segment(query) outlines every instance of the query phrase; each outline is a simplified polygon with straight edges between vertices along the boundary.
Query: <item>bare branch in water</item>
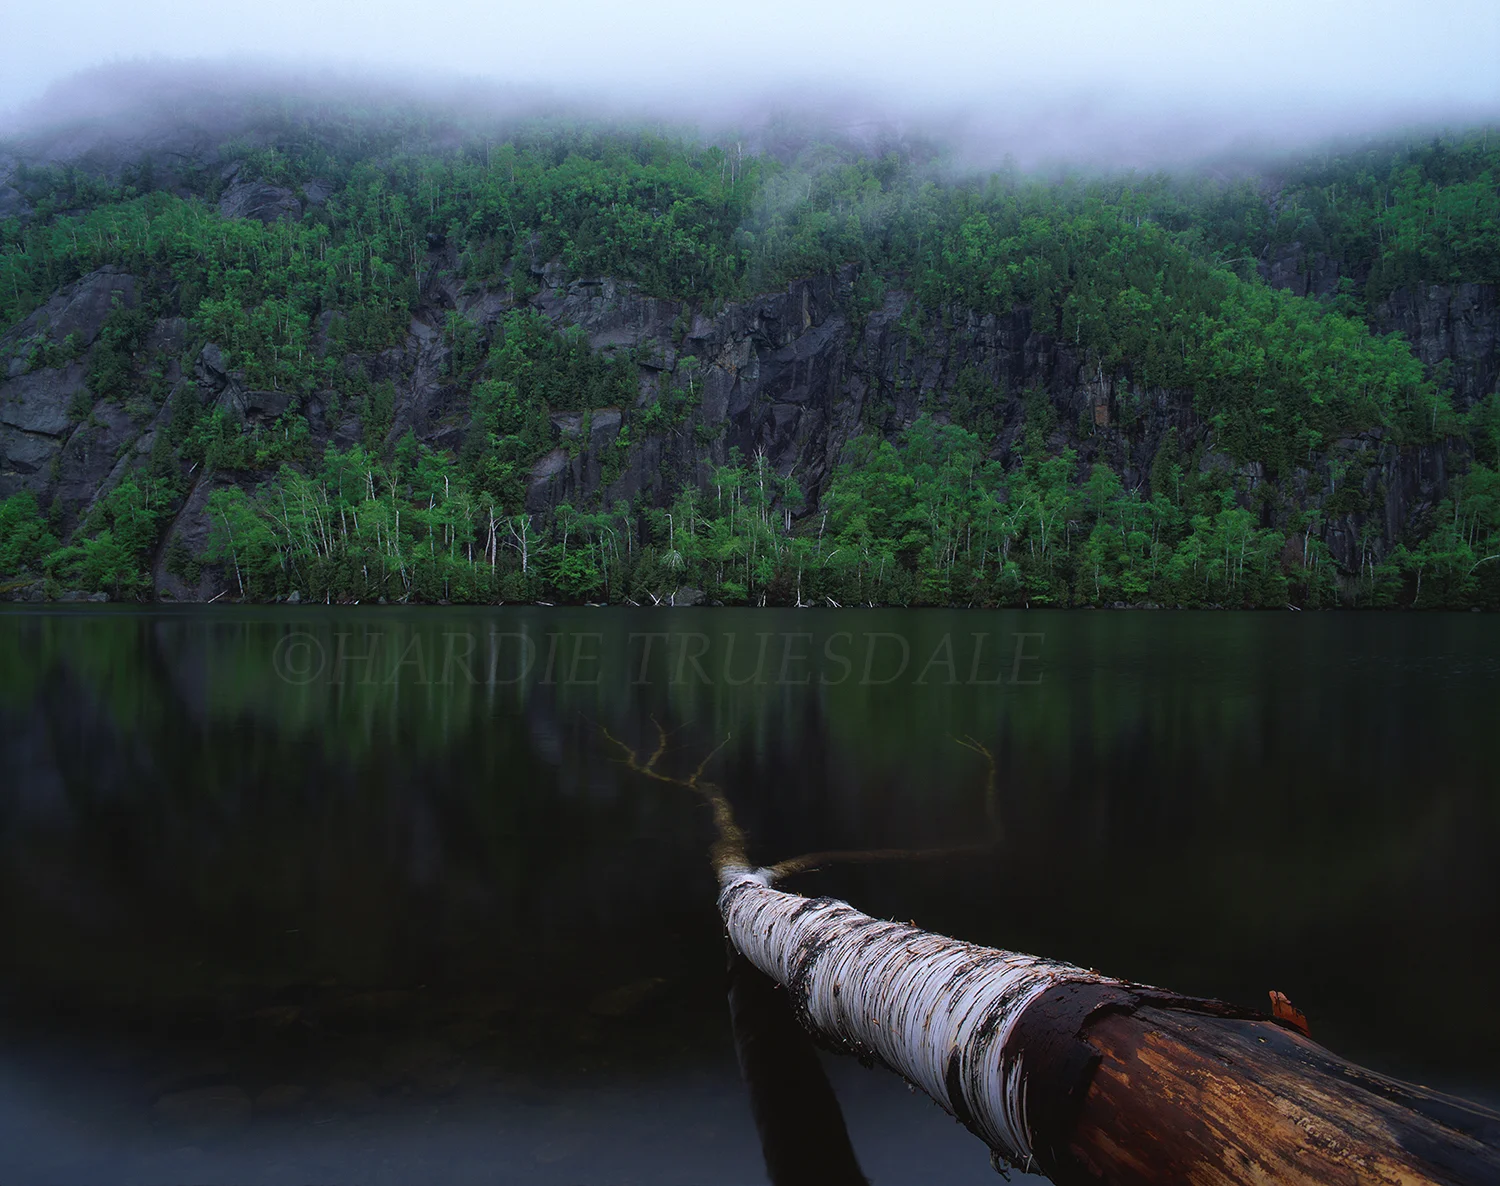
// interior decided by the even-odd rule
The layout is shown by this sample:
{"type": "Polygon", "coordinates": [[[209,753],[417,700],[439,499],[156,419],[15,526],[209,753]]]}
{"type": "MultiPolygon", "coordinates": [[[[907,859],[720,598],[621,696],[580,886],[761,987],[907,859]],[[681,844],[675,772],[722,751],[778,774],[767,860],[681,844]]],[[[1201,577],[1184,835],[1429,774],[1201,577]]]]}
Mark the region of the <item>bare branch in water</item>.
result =
{"type": "Polygon", "coordinates": [[[601,726],[603,736],[622,751],[624,763],[630,769],[649,778],[693,791],[708,803],[712,811],[717,837],[711,849],[710,860],[715,873],[722,878],[726,871],[750,870],[746,839],[735,819],[732,807],[721,787],[703,778],[707,765],[730,740],[729,734],[705,756],[690,776],[684,779],[661,771],[660,763],[666,752],[669,733],[653,716],[658,735],[657,745],[649,758],[643,763],[634,749],[601,726]]]}
{"type": "Polygon", "coordinates": [[[1000,835],[1001,827],[997,782],[997,765],[994,757],[989,748],[966,733],[962,738],[957,737],[951,738],[959,745],[981,755],[985,760],[987,768],[985,787],[985,797],[986,811],[997,843],[1000,835]]]}
{"type": "Polygon", "coordinates": [[[921,849],[836,850],[810,853],[764,867],[760,872],[766,874],[771,884],[793,875],[814,870],[830,864],[871,863],[898,861],[918,861],[973,854],[991,851],[994,846],[993,842],[986,843],[921,849]]]}
{"type": "MultiPolygon", "coordinates": [[[[735,820],[733,808],[721,787],[703,777],[708,766],[731,738],[727,735],[705,755],[691,774],[685,778],[665,772],[661,766],[671,734],[655,716],[651,719],[657,730],[656,746],[643,762],[638,751],[600,726],[601,734],[621,751],[624,764],[634,772],[657,781],[685,788],[702,797],[712,808],[717,838],[710,855],[716,875],[727,871],[752,871],[770,885],[787,877],[833,864],[917,861],[983,852],[994,848],[995,841],[976,844],[915,849],[828,850],[809,853],[760,868],[750,865],[746,836],[735,820]]],[[[986,803],[993,824],[997,817],[995,763],[987,748],[967,735],[957,743],[983,755],[990,765],[986,788],[986,803]]]]}

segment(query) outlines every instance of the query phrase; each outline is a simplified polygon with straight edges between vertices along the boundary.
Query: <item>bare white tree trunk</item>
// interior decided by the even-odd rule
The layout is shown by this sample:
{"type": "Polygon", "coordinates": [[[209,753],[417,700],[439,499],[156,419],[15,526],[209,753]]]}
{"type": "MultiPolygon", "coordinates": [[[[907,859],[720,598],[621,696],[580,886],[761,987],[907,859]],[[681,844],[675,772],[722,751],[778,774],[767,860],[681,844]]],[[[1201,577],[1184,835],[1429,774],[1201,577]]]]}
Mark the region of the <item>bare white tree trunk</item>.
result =
{"type": "Polygon", "coordinates": [[[832,898],[811,899],[772,888],[767,871],[726,868],[721,872],[720,910],[733,943],[755,966],[786,988],[801,1019],[827,1040],[896,1071],[1019,1165],[1031,1164],[1036,1158],[1027,1121],[1027,1083],[1020,1052],[1006,1045],[1023,1011],[1047,990],[1070,983],[1111,984],[1121,983],[1071,965],[962,942],[900,923],[878,920],[832,898]]]}

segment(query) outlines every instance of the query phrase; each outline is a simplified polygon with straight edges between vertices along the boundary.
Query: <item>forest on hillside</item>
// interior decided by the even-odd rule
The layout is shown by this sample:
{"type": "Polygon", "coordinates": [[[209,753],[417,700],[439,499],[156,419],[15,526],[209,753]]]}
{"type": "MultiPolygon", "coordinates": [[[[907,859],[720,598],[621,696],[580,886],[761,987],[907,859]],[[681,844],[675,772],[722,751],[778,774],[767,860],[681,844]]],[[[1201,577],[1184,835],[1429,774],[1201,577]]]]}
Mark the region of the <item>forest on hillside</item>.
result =
{"type": "Polygon", "coordinates": [[[231,600],[661,602],[687,586],[725,604],[1100,605],[1500,608],[1500,405],[1493,357],[1424,362],[1402,334],[1382,331],[1380,311],[1413,291],[1500,283],[1500,142],[1483,129],[1336,146],[1254,170],[1050,175],[960,169],[922,142],[859,144],[828,135],[710,144],[691,135],[544,121],[485,131],[421,112],[284,109],[194,158],[36,163],[16,149],[0,231],[0,373],[11,386],[42,371],[83,376],[60,413],[59,440],[118,413],[136,433],[87,499],[59,497],[55,473],[6,465],[0,514],[0,584],[152,600],[165,570],[189,588],[214,569],[231,600]],[[908,358],[977,319],[1017,316],[1112,394],[1076,418],[1043,382],[1009,390],[981,366],[955,367],[932,392],[874,391],[861,397],[859,425],[815,484],[762,449],[731,446],[703,401],[716,360],[691,354],[694,324],[810,277],[835,277],[841,318],[854,328],[888,313],[908,358]],[[639,344],[598,343],[533,301],[553,278],[603,278],[675,310],[669,365],[639,344]],[[441,319],[441,386],[456,393],[441,432],[403,431],[399,410],[414,380],[386,361],[422,316],[441,319]],[[102,270],[135,278],[90,339],[57,332],[45,314],[59,294],[102,270]],[[1437,458],[1442,479],[1390,529],[1379,455],[1437,458]],[[600,479],[564,501],[537,506],[538,464],[589,449],[600,479]],[[257,416],[204,394],[204,360],[261,401],[257,416]],[[172,528],[206,481],[205,532],[191,544],[172,528]],[[1267,261],[1293,259],[1307,296],[1268,281],[1267,261]],[[1152,444],[1126,467],[1105,454],[1109,434],[1152,444]],[[619,430],[596,450],[591,425],[607,412],[619,430]],[[281,205],[236,214],[241,192],[281,205]],[[643,479],[641,449],[666,440],[643,479]],[[1162,419],[1171,398],[1192,418],[1162,419]],[[1460,367],[1488,382],[1454,383],[1460,367]]]}

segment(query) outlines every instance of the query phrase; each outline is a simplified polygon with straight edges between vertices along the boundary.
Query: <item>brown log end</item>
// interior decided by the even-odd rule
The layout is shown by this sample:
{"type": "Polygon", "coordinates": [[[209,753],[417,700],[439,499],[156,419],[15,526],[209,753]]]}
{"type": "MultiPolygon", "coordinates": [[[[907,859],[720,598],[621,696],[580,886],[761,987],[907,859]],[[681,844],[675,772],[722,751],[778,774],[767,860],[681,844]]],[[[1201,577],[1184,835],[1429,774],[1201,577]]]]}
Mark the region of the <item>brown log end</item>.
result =
{"type": "Polygon", "coordinates": [[[1281,1183],[1314,1186],[1500,1183],[1500,1115],[1473,1104],[1382,1076],[1342,1059],[1275,1020],[1216,1016],[1173,1005],[1144,1004],[1136,1009],[1104,1008],[1092,1014],[1077,1036],[1098,1058],[1077,1110],[1065,1155],[1049,1170],[1060,1183],[1104,1182],[1132,1186],[1167,1182],[1201,1184],[1281,1183]]]}

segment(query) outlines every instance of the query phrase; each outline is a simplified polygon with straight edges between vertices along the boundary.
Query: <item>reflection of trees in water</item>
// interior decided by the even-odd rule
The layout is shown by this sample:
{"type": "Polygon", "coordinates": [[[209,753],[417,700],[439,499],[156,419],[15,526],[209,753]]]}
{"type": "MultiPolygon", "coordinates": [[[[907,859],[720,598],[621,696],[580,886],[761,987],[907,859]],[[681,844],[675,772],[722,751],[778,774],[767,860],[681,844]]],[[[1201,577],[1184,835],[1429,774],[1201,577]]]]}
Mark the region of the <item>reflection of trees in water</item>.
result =
{"type": "MultiPolygon", "coordinates": [[[[687,624],[713,633],[776,630],[813,630],[812,653],[833,629],[904,630],[918,665],[950,634],[1019,628],[1014,615],[610,615],[581,611],[517,618],[535,631],[602,631],[603,683],[501,685],[368,680],[296,687],[278,678],[270,660],[278,639],[307,630],[332,654],[340,632],[386,631],[386,652],[399,654],[419,630],[436,681],[447,630],[486,635],[498,618],[466,614],[335,616],[254,611],[221,614],[57,614],[8,617],[0,659],[5,907],[22,945],[8,959],[20,981],[82,995],[108,993],[216,1000],[227,976],[242,996],[336,975],[401,988],[422,982],[511,982],[540,961],[556,994],[606,956],[629,982],[690,964],[681,935],[708,936],[713,916],[695,893],[706,822],[673,797],[623,782],[597,727],[638,737],[654,715],[704,749],[731,735],[717,768],[741,819],[766,856],[816,849],[949,846],[988,832],[981,761],[952,740],[970,735],[994,754],[1005,795],[1006,857],[931,868],[830,870],[809,881],[886,916],[1222,996],[1260,1000],[1268,965],[1314,1014],[1329,999],[1372,1035],[1391,991],[1425,1001],[1419,970],[1436,953],[1473,992],[1498,973],[1495,952],[1464,938],[1494,928],[1500,891],[1487,850],[1500,830],[1485,757],[1492,722],[1482,648],[1468,620],[1425,619],[1371,636],[1358,618],[1320,617],[1294,638],[1283,620],[1231,615],[1028,615],[1023,626],[1047,632],[1039,687],[950,687],[936,671],[926,684],[708,687],[663,676],[638,685],[628,632],[687,624]],[[1377,947],[1390,953],[1384,987],[1338,977],[1350,958],[1377,947]],[[1469,648],[1467,665],[1433,660],[1469,648]]],[[[1411,1021],[1435,1048],[1458,1049],[1454,1011],[1418,1008],[1411,1021]]],[[[1489,1021],[1477,1041],[1500,1051],[1500,1022],[1489,1021]]]]}
{"type": "MultiPolygon", "coordinates": [[[[17,789],[6,805],[4,896],[19,941],[6,956],[18,988],[105,1004],[157,997],[167,1006],[217,1002],[227,990],[245,1001],[333,978],[354,986],[503,985],[583,1007],[600,986],[589,971],[602,956],[624,978],[678,970],[680,931],[712,926],[711,903],[687,908],[678,889],[688,867],[697,872],[691,819],[655,798],[610,793],[611,770],[575,742],[585,728],[539,696],[515,714],[450,710],[441,745],[430,738],[439,705],[409,705],[369,734],[359,755],[294,711],[290,724],[277,721],[253,680],[239,701],[219,685],[236,671],[244,641],[233,633],[211,645],[117,619],[60,639],[55,626],[23,637],[10,655],[32,673],[28,701],[1,709],[7,783],[17,789]],[[562,736],[565,768],[543,759],[537,737],[562,736]],[[134,687],[132,699],[113,698],[117,681],[134,687]],[[637,870],[628,880],[611,876],[627,863],[637,870]]],[[[341,727],[340,705],[325,703],[328,734],[341,727]]]]}

